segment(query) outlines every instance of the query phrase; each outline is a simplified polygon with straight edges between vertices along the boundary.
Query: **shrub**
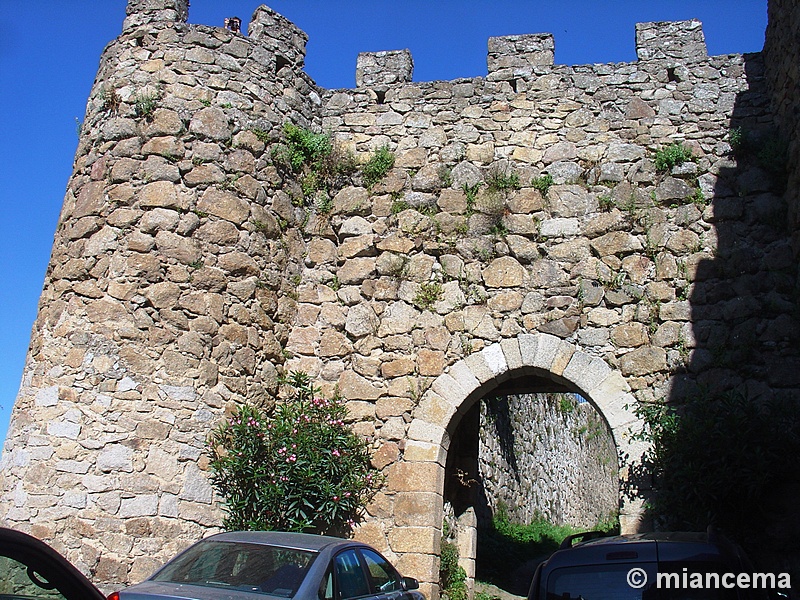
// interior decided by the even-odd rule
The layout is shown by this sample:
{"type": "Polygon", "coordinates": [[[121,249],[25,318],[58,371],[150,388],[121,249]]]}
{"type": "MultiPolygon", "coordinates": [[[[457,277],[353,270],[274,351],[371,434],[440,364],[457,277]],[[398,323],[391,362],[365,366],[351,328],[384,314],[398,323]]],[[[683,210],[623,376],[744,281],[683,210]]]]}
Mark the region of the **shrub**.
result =
{"type": "Polygon", "coordinates": [[[688,399],[679,406],[651,403],[637,404],[636,411],[646,426],[638,437],[652,444],[642,466],[654,479],[655,496],[649,505],[651,510],[665,528],[702,530],[712,523],[744,545],[763,543],[765,536],[764,506],[783,482],[796,480],[800,472],[795,458],[800,451],[800,417],[791,401],[758,402],[737,391],[716,394],[704,393],[688,399]]]}
{"type": "Polygon", "coordinates": [[[362,170],[363,181],[366,187],[370,188],[383,179],[388,172],[393,168],[395,160],[394,154],[389,150],[388,146],[383,146],[375,151],[369,160],[364,166],[362,170]]]}
{"type": "Polygon", "coordinates": [[[674,167],[682,164],[692,159],[692,153],[691,149],[684,146],[681,142],[676,142],[656,152],[654,159],[656,170],[660,172],[665,172],[670,170],[674,167]]]}
{"type": "Polygon", "coordinates": [[[304,165],[308,165],[313,170],[320,170],[323,160],[331,154],[333,149],[332,141],[329,135],[324,133],[314,133],[307,129],[298,127],[290,123],[285,123],[283,129],[285,144],[277,149],[273,157],[296,173],[300,173],[304,165]]]}
{"type": "Polygon", "coordinates": [[[294,372],[283,382],[292,391],[287,399],[277,404],[271,415],[249,405],[242,406],[210,435],[207,449],[211,457],[211,481],[216,491],[223,497],[227,514],[222,525],[228,530],[281,530],[345,535],[359,518],[363,508],[381,485],[379,474],[371,467],[369,446],[345,424],[346,408],[340,398],[324,399],[305,373],[294,372]]]}

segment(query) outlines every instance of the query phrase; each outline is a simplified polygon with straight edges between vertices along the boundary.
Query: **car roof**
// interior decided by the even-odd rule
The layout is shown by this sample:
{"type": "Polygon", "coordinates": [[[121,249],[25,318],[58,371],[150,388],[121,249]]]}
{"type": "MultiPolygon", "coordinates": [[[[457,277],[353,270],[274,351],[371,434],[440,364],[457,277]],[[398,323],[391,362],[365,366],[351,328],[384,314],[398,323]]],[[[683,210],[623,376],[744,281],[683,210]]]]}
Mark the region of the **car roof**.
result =
{"type": "Polygon", "coordinates": [[[204,539],[203,542],[208,541],[238,542],[278,546],[302,550],[318,552],[328,547],[361,545],[351,540],[335,537],[303,533],[270,531],[238,531],[217,534],[204,539]]]}
{"type": "Polygon", "coordinates": [[[685,532],[657,532],[596,538],[561,549],[553,554],[548,562],[548,568],[555,568],[568,565],[622,563],[630,562],[713,561],[723,561],[736,560],[740,555],[736,547],[723,537],[705,533],[685,532]]]}

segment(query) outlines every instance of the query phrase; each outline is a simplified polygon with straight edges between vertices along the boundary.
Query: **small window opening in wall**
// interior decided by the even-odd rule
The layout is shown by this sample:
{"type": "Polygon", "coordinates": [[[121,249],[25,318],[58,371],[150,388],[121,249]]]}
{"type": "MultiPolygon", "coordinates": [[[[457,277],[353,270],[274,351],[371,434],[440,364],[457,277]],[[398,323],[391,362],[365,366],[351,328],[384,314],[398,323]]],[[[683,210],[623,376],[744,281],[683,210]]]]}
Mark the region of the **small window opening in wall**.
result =
{"type": "Polygon", "coordinates": [[[377,104],[383,104],[385,103],[386,91],[384,90],[375,90],[377,100],[377,104]]]}
{"type": "Polygon", "coordinates": [[[680,78],[679,77],[676,73],[676,67],[670,67],[667,69],[667,73],[668,81],[671,82],[680,82],[680,78]]]}
{"type": "Polygon", "coordinates": [[[276,73],[280,72],[281,69],[285,67],[290,65],[290,61],[286,58],[280,55],[276,55],[276,73]]]}
{"type": "Polygon", "coordinates": [[[509,81],[509,82],[514,93],[518,92],[517,91],[517,80],[515,79],[513,79],[509,81]]]}

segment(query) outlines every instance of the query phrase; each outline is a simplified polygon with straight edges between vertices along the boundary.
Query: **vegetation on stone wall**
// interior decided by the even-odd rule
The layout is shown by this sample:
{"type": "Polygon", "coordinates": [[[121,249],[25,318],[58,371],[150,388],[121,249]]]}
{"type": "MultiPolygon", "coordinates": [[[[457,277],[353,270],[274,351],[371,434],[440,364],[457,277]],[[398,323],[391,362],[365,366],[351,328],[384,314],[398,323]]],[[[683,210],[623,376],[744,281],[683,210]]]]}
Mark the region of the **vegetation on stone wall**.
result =
{"type": "Polygon", "coordinates": [[[690,148],[686,147],[681,142],[676,142],[657,151],[654,157],[654,163],[657,171],[661,172],[665,172],[692,159],[692,152],[690,148]]]}
{"type": "Polygon", "coordinates": [[[273,147],[272,158],[274,163],[280,171],[294,179],[300,184],[303,199],[310,200],[320,191],[329,194],[347,184],[349,175],[355,171],[355,160],[335,144],[329,133],[315,133],[308,129],[285,123],[283,129],[284,142],[273,147]]]}
{"type": "Polygon", "coordinates": [[[212,485],[224,500],[227,514],[223,524],[229,530],[279,530],[337,534],[346,534],[358,520],[365,505],[381,485],[380,475],[371,467],[369,445],[345,424],[346,408],[340,398],[322,398],[306,373],[294,372],[283,382],[290,391],[289,397],[276,405],[271,414],[252,406],[242,406],[210,435],[208,449],[211,456],[212,485]]]}
{"type": "Polygon", "coordinates": [[[441,542],[440,560],[439,583],[441,590],[449,600],[467,600],[468,596],[468,590],[466,584],[466,571],[458,564],[459,554],[457,546],[452,542],[447,540],[447,535],[446,531],[441,542]]]}
{"type": "Polygon", "coordinates": [[[789,402],[760,402],[734,390],[714,395],[704,394],[693,397],[678,407],[659,403],[638,404],[637,412],[646,424],[639,437],[651,443],[652,447],[641,466],[645,475],[653,475],[655,496],[649,501],[649,510],[660,527],[667,529],[702,530],[712,524],[746,546],[763,537],[764,524],[781,514],[767,514],[776,510],[776,501],[786,494],[785,486],[797,480],[800,473],[797,457],[800,452],[800,417],[789,402]]]}
{"type": "MultiPolygon", "coordinates": [[[[272,160],[279,171],[291,181],[295,181],[299,184],[302,198],[298,198],[298,204],[312,202],[321,213],[329,212],[332,207],[332,198],[335,193],[353,182],[351,177],[358,171],[354,157],[339,146],[329,133],[315,133],[308,129],[285,123],[283,127],[283,142],[275,145],[272,150],[272,160]]],[[[382,146],[374,152],[360,170],[363,185],[369,189],[381,181],[394,166],[395,156],[388,146],[382,146]]]]}
{"type": "Polygon", "coordinates": [[[394,154],[389,150],[388,146],[382,146],[372,154],[369,160],[364,166],[362,170],[363,184],[370,188],[380,181],[394,166],[395,158],[394,154]]]}

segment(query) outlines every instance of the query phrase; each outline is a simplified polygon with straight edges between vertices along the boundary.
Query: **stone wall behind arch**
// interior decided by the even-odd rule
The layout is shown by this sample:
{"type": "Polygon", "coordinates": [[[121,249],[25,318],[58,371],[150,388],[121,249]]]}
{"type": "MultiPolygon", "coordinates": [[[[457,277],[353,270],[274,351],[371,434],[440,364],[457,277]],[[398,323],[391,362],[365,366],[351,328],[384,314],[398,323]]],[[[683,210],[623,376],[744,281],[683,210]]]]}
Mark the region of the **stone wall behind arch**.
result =
{"type": "Polygon", "coordinates": [[[486,497],[489,513],[477,515],[478,519],[490,519],[501,504],[505,506],[512,521],[523,525],[542,517],[557,525],[567,524],[579,529],[591,530],[601,523],[610,523],[616,520],[619,509],[619,483],[617,450],[606,423],[588,402],[579,402],[573,394],[550,394],[540,393],[487,398],[480,402],[480,431],[478,452],[480,481],[486,497]]]}

